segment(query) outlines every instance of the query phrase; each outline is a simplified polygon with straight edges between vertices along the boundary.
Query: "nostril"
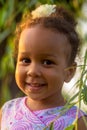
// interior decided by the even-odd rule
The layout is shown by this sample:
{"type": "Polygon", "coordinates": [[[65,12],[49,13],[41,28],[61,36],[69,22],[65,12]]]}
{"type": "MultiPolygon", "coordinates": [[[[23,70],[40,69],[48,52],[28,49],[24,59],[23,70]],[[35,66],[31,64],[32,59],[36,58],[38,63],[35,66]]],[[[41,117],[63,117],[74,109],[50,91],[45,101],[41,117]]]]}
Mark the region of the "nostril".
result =
{"type": "Polygon", "coordinates": [[[31,70],[27,71],[27,75],[31,77],[37,77],[41,76],[41,72],[37,70],[33,70],[29,69],[31,70]]]}
{"type": "Polygon", "coordinates": [[[39,63],[36,63],[36,61],[32,61],[32,62],[27,69],[27,75],[32,77],[36,77],[41,76],[41,67],[39,63]]]}

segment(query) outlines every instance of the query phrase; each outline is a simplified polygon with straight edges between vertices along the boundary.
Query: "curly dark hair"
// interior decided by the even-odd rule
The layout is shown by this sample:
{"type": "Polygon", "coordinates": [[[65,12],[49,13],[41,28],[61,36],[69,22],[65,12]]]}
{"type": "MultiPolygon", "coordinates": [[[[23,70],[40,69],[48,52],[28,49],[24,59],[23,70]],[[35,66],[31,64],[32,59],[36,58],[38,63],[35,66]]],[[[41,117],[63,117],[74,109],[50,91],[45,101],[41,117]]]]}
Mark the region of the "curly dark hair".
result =
{"type": "Polygon", "coordinates": [[[18,46],[21,32],[26,28],[35,27],[33,26],[39,25],[45,28],[51,29],[51,30],[62,33],[63,34],[67,37],[68,40],[70,45],[71,45],[71,52],[69,60],[69,62],[71,65],[74,61],[76,57],[77,53],[79,49],[80,41],[80,39],[77,32],[76,31],[76,27],[77,23],[76,23],[75,19],[71,13],[64,8],[62,7],[57,7],[56,5],[55,9],[56,7],[56,11],[49,16],[47,17],[42,17],[33,19],[32,16],[31,17],[28,13],[26,16],[25,20],[22,21],[17,27],[16,33],[15,44],[15,48],[14,50],[15,56],[17,59],[18,51],[18,46]]]}

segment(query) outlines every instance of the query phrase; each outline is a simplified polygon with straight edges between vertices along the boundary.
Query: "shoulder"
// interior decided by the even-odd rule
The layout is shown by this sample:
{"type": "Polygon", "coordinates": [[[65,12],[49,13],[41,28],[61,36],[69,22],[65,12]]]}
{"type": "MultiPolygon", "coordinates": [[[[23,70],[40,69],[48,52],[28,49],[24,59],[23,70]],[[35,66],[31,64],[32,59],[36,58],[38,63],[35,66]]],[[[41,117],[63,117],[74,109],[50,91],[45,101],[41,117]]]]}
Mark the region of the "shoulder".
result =
{"type": "Polygon", "coordinates": [[[6,102],[2,107],[0,112],[0,130],[1,130],[1,128],[4,129],[4,127],[9,125],[8,122],[13,119],[13,118],[18,110],[21,108],[23,108],[23,102],[25,101],[25,97],[20,97],[22,98],[16,98],[6,102]]]}
{"type": "MultiPolygon", "coordinates": [[[[77,128],[77,130],[87,130],[87,126],[86,126],[85,122],[87,122],[87,114],[82,111],[83,110],[78,109],[78,107],[74,106],[72,107],[67,111],[67,114],[71,120],[71,118],[75,119],[72,121],[76,121],[75,120],[78,112],[77,128]]],[[[74,130],[75,130],[75,129],[74,128],[74,130]]]]}
{"type": "MultiPolygon", "coordinates": [[[[77,127],[77,130],[87,130],[87,114],[81,110],[77,107],[73,107],[75,110],[76,108],[76,115],[78,113],[77,127]],[[77,111],[78,111],[78,112],[77,113],[77,111]]],[[[75,111],[74,110],[74,112],[75,112],[75,111]]],[[[75,116],[75,118],[76,118],[76,117],[75,116]]],[[[75,129],[74,128],[74,130],[75,130],[75,129]]]]}
{"type": "Polygon", "coordinates": [[[18,106],[19,108],[22,101],[24,98],[25,97],[20,97],[22,98],[16,98],[6,102],[2,107],[2,113],[1,111],[3,117],[3,114],[7,115],[5,114],[7,113],[11,114],[9,113],[11,112],[18,108],[18,106]]]}
{"type": "Polygon", "coordinates": [[[10,108],[14,105],[20,103],[22,101],[23,97],[19,98],[16,98],[9,101],[8,101],[3,105],[2,110],[5,108],[10,108]]]}
{"type": "Polygon", "coordinates": [[[74,106],[70,108],[67,112],[67,114],[75,118],[76,118],[77,112],[78,114],[78,119],[84,116],[87,116],[87,114],[80,109],[76,106],[74,106]]]}

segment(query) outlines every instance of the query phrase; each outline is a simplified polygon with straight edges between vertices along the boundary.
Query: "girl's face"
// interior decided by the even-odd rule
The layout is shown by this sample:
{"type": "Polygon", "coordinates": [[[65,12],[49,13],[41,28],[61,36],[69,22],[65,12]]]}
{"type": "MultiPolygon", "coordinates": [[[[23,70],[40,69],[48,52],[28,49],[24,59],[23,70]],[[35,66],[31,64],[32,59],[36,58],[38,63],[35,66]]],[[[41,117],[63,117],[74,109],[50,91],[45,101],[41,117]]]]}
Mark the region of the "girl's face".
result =
{"type": "Polygon", "coordinates": [[[17,61],[16,72],[15,77],[16,75],[16,80],[17,84],[22,91],[32,99],[35,100],[39,100],[39,101],[47,99],[51,99],[55,100],[55,98],[59,97],[64,81],[67,82],[71,79],[72,75],[70,70],[68,68],[66,71],[67,65],[67,60],[68,56],[66,55],[70,54],[71,49],[67,39],[65,35],[55,32],[51,31],[51,30],[36,26],[37,27],[32,27],[28,29],[25,29],[21,34],[19,42],[18,58],[17,61]]]}

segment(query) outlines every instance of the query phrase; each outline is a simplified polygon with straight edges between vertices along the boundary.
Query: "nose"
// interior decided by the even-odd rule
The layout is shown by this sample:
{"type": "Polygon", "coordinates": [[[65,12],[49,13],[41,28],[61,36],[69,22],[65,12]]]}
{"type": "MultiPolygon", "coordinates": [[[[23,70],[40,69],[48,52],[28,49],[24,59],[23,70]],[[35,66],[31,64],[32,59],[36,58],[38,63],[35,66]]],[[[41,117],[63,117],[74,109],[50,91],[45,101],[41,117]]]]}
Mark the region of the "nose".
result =
{"type": "Polygon", "coordinates": [[[40,77],[41,75],[41,68],[39,64],[37,63],[31,63],[28,67],[27,74],[28,76],[33,77],[40,77]]]}

